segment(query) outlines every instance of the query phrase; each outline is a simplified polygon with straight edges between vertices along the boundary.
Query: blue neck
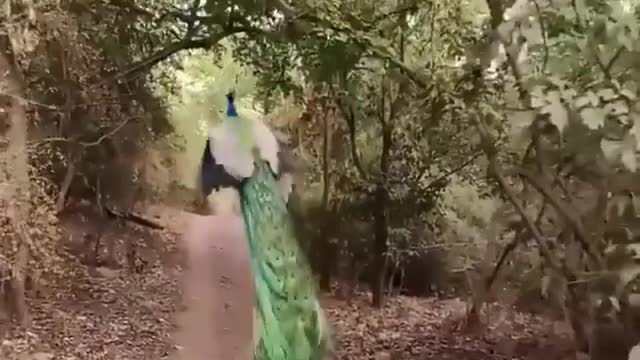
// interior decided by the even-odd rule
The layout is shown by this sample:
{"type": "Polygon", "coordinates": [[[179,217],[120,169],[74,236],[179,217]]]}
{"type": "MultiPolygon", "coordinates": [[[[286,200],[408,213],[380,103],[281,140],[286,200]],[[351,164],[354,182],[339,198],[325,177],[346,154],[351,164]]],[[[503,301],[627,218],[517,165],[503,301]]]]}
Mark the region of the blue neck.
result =
{"type": "Polygon", "coordinates": [[[234,104],[233,101],[228,101],[226,115],[229,117],[238,117],[238,113],[237,112],[234,104]]]}

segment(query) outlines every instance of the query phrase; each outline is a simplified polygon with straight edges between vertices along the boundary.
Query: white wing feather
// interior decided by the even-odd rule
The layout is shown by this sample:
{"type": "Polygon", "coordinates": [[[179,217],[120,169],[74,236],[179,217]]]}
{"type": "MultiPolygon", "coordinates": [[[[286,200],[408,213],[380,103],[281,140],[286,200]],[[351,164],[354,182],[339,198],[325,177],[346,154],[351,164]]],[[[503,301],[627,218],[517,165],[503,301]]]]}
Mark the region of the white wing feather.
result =
{"type": "Polygon", "coordinates": [[[268,161],[272,170],[275,174],[279,174],[279,167],[280,167],[278,154],[279,150],[279,144],[274,134],[264,121],[258,120],[253,121],[254,129],[253,128],[254,139],[254,143],[258,150],[262,159],[268,161]]]}
{"type": "MultiPolygon", "coordinates": [[[[223,165],[225,169],[230,175],[239,179],[249,177],[253,174],[254,165],[253,162],[253,156],[250,151],[243,147],[239,137],[239,133],[235,130],[230,122],[224,121],[221,124],[210,129],[209,134],[211,141],[211,151],[217,163],[223,165]]],[[[258,150],[260,155],[264,160],[268,161],[273,172],[278,174],[279,170],[279,144],[274,134],[271,130],[263,121],[257,120],[251,120],[252,130],[250,133],[253,138],[251,142],[258,150]]]]}
{"type": "Polygon", "coordinates": [[[249,177],[253,174],[254,165],[251,153],[243,148],[239,138],[239,134],[232,128],[228,122],[223,123],[210,129],[209,135],[211,146],[211,151],[217,163],[223,166],[230,175],[238,179],[249,177]]]}

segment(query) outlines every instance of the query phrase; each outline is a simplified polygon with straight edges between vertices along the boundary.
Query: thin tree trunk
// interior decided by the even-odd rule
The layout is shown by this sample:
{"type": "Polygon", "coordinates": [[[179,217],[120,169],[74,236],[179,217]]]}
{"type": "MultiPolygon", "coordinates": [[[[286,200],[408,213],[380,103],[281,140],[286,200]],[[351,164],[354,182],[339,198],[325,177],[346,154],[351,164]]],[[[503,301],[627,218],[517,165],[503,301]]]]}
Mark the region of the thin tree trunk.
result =
{"type": "Polygon", "coordinates": [[[323,186],[322,199],[323,225],[320,231],[320,243],[323,247],[322,252],[320,284],[321,289],[326,291],[330,290],[331,276],[331,272],[333,263],[336,258],[335,253],[335,247],[330,240],[330,227],[333,226],[333,212],[329,209],[330,187],[330,173],[329,169],[330,143],[330,129],[329,120],[330,112],[326,111],[323,116],[323,145],[322,168],[323,186]]]}
{"type": "Polygon", "coordinates": [[[27,321],[27,309],[24,290],[25,272],[29,257],[29,252],[24,237],[22,222],[28,218],[29,204],[27,196],[29,184],[27,149],[27,140],[28,122],[26,112],[23,104],[24,94],[21,77],[12,60],[9,39],[3,35],[0,39],[0,143],[2,147],[0,155],[0,184],[4,185],[0,189],[0,206],[4,208],[9,219],[14,228],[15,240],[18,244],[18,249],[12,271],[11,286],[13,294],[15,317],[25,325],[27,321]]]}
{"type": "Polygon", "coordinates": [[[375,234],[374,247],[374,267],[375,275],[372,280],[372,305],[377,308],[384,306],[385,284],[385,280],[387,271],[388,233],[386,210],[386,205],[388,196],[387,191],[384,185],[380,184],[376,189],[374,211],[374,230],[375,234]]]}
{"type": "Polygon", "coordinates": [[[13,294],[14,317],[24,326],[28,325],[29,321],[28,309],[26,301],[26,276],[25,271],[27,268],[29,257],[29,250],[26,244],[22,242],[19,247],[14,264],[14,270],[11,279],[11,286],[13,294]]]}
{"type": "Polygon", "coordinates": [[[56,210],[58,213],[63,211],[66,205],[67,200],[69,191],[74,178],[76,174],[76,160],[74,155],[72,155],[69,160],[66,172],[62,183],[60,189],[56,203],[56,210]]]}
{"type": "MultiPolygon", "coordinates": [[[[372,285],[372,305],[377,308],[384,306],[385,284],[388,263],[387,259],[388,253],[388,228],[387,207],[389,196],[387,185],[387,178],[389,166],[389,159],[392,142],[392,129],[389,123],[384,118],[384,113],[381,114],[382,136],[382,147],[380,161],[380,170],[381,178],[376,187],[374,201],[374,208],[373,212],[374,218],[374,268],[375,274],[372,285]]],[[[384,109],[384,100],[381,108],[384,109]]]]}

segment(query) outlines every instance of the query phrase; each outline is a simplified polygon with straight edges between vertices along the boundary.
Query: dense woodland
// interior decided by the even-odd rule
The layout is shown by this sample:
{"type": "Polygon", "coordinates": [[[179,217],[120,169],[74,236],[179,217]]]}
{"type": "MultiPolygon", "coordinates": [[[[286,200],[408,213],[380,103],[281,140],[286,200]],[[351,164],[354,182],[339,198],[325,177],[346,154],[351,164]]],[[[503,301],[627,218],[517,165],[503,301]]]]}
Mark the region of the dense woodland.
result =
{"type": "Polygon", "coordinates": [[[2,279],[2,358],[32,353],[35,359],[61,359],[83,334],[103,334],[89,341],[105,359],[161,359],[173,350],[155,337],[148,342],[159,348],[115,356],[104,338],[117,342],[127,336],[126,327],[96,330],[105,323],[82,309],[71,315],[62,298],[69,291],[90,293],[76,304],[102,303],[111,316],[131,317],[103,299],[118,292],[143,291],[162,279],[181,229],[150,209],[169,208],[181,214],[197,211],[196,176],[207,128],[221,119],[226,92],[235,90],[242,114],[265,118],[293,148],[302,166],[289,206],[322,289],[332,302],[347,303],[328,310],[337,319],[338,359],[550,359],[547,347],[538,358],[532,354],[544,344],[521,346],[526,333],[537,339],[546,323],[566,326],[556,358],[624,359],[640,340],[639,245],[640,216],[638,156],[640,149],[640,2],[633,0],[276,0],[207,1],[92,0],[2,0],[0,4],[0,268],[2,279]],[[489,339],[497,321],[511,323],[511,346],[489,339]],[[454,302],[462,307],[457,318],[446,309],[454,302]]]}

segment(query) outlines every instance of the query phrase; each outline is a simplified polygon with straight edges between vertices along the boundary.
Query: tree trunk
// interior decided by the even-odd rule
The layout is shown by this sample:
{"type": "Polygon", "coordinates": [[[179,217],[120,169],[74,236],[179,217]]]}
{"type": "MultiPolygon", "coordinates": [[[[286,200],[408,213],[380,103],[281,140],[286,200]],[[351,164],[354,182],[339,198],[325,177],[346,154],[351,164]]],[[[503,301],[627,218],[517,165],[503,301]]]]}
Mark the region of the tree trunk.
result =
{"type": "Polygon", "coordinates": [[[384,294],[386,273],[387,273],[388,232],[386,212],[386,204],[388,196],[387,190],[385,186],[381,184],[376,189],[375,195],[374,222],[374,269],[375,273],[372,279],[372,302],[374,307],[378,308],[384,306],[384,294]]]}
{"type": "Polygon", "coordinates": [[[388,121],[384,121],[384,115],[383,113],[381,118],[382,132],[382,147],[380,161],[380,179],[376,186],[374,198],[374,207],[373,211],[374,219],[374,269],[375,273],[372,279],[372,305],[377,308],[382,307],[384,304],[386,277],[388,263],[387,259],[388,253],[388,227],[387,208],[389,197],[387,185],[387,180],[389,165],[389,158],[392,142],[392,128],[388,121]]]}
{"type": "Polygon", "coordinates": [[[26,276],[25,271],[27,268],[29,257],[29,250],[25,242],[21,240],[14,264],[14,270],[11,279],[11,289],[13,293],[13,308],[15,319],[19,321],[22,325],[26,326],[29,322],[28,309],[26,301],[26,276]]]}
{"type": "Polygon", "coordinates": [[[322,227],[320,237],[321,254],[320,259],[320,288],[326,291],[330,290],[331,281],[339,256],[338,247],[336,243],[332,242],[331,237],[335,232],[336,210],[335,208],[328,208],[323,213],[322,227]]]}
{"type": "Polygon", "coordinates": [[[329,159],[331,146],[330,141],[329,117],[330,111],[325,111],[323,115],[323,144],[322,167],[323,188],[322,197],[323,226],[320,231],[320,243],[322,247],[321,258],[320,281],[320,288],[326,291],[330,291],[331,275],[333,262],[336,258],[335,245],[331,243],[330,238],[331,234],[330,227],[334,226],[333,212],[329,209],[330,187],[330,182],[329,159]]]}
{"type": "Polygon", "coordinates": [[[24,290],[25,286],[25,272],[29,257],[29,252],[24,236],[28,236],[23,231],[25,227],[23,221],[28,218],[29,207],[29,201],[27,197],[29,184],[27,146],[28,119],[23,105],[24,93],[21,77],[12,60],[10,40],[4,35],[0,39],[0,143],[2,147],[0,157],[0,184],[5,185],[0,188],[0,207],[4,208],[15,233],[18,249],[12,269],[11,285],[14,316],[25,325],[27,321],[27,309],[24,290]]]}
{"type": "Polygon", "coordinates": [[[63,181],[60,187],[60,191],[56,203],[56,211],[59,213],[63,211],[66,205],[69,191],[73,182],[73,180],[76,174],[76,159],[75,154],[72,154],[68,160],[68,164],[63,181]]]}

